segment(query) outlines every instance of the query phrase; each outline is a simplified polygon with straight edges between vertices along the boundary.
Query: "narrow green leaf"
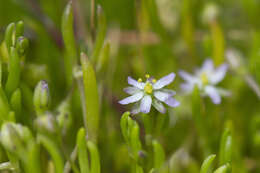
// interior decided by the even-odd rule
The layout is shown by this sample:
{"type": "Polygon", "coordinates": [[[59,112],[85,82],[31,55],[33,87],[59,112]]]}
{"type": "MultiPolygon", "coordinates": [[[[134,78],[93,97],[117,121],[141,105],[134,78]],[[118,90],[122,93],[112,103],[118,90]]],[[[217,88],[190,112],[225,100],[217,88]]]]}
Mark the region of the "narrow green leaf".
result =
{"type": "Polygon", "coordinates": [[[224,63],[225,44],[225,41],[222,29],[219,23],[217,22],[212,22],[210,28],[211,26],[211,30],[213,45],[213,56],[214,62],[216,65],[220,65],[220,64],[224,63]]]}
{"type": "Polygon", "coordinates": [[[231,121],[228,121],[227,123],[224,131],[221,138],[220,149],[220,161],[219,159],[220,165],[222,165],[229,162],[229,164],[232,160],[232,140],[231,125],[232,127],[231,121]]]}
{"type": "Polygon", "coordinates": [[[3,120],[7,120],[8,118],[8,114],[10,110],[10,109],[7,98],[1,86],[0,89],[0,119],[3,120]]]}
{"type": "Polygon", "coordinates": [[[103,72],[105,72],[107,68],[108,63],[109,63],[110,48],[110,44],[108,41],[104,46],[101,52],[101,55],[99,57],[96,68],[98,73],[103,72]]]}
{"type": "Polygon", "coordinates": [[[24,22],[22,21],[18,21],[16,24],[16,31],[15,35],[16,33],[16,38],[17,38],[23,35],[24,33],[24,22]]]}
{"type": "Polygon", "coordinates": [[[98,17],[97,21],[98,23],[98,30],[97,37],[95,41],[94,49],[91,56],[91,59],[94,64],[96,63],[99,57],[101,50],[102,49],[105,37],[107,28],[106,20],[104,12],[101,6],[99,4],[97,8],[98,17]]]}
{"type": "Polygon", "coordinates": [[[209,171],[209,169],[212,164],[212,163],[214,160],[216,156],[217,155],[213,154],[209,156],[204,160],[200,170],[200,173],[208,173],[209,171]]]}
{"type": "Polygon", "coordinates": [[[87,145],[88,149],[90,153],[91,164],[90,168],[91,166],[91,170],[90,173],[100,173],[100,162],[98,149],[96,145],[93,142],[89,141],[88,140],[87,145]]]}
{"type": "Polygon", "coordinates": [[[79,132],[78,130],[77,139],[77,143],[78,157],[80,169],[81,173],[90,173],[89,168],[88,154],[87,152],[86,135],[85,130],[84,128],[80,128],[79,132]]]}
{"type": "Polygon", "coordinates": [[[85,94],[86,114],[84,117],[85,124],[87,131],[87,136],[88,134],[90,140],[96,141],[98,135],[99,121],[99,100],[98,91],[95,72],[92,65],[85,54],[81,52],[81,62],[83,74],[84,94],[85,94]]]}
{"type": "Polygon", "coordinates": [[[127,144],[129,142],[128,139],[129,138],[128,135],[128,118],[130,114],[130,112],[125,112],[122,116],[120,122],[121,130],[124,138],[127,144]]]}
{"type": "Polygon", "coordinates": [[[21,91],[18,87],[18,90],[17,88],[13,94],[12,94],[10,102],[12,109],[15,111],[16,115],[20,115],[22,108],[21,91]]]}
{"type": "Polygon", "coordinates": [[[30,150],[29,150],[27,155],[28,157],[28,159],[26,163],[26,167],[27,173],[40,173],[42,172],[41,168],[40,159],[40,146],[38,144],[34,144],[30,150]]]}
{"type": "Polygon", "coordinates": [[[73,14],[72,1],[70,1],[67,5],[63,13],[62,20],[62,34],[65,46],[66,51],[65,60],[64,59],[65,63],[66,76],[68,85],[70,85],[72,84],[73,74],[73,67],[76,63],[77,57],[77,52],[75,40],[74,36],[74,32],[73,25],[74,27],[73,20],[73,14]]]}
{"type": "Polygon", "coordinates": [[[137,162],[139,157],[138,155],[138,152],[142,149],[141,142],[139,136],[139,127],[137,123],[135,121],[133,128],[131,128],[130,136],[130,140],[131,148],[133,152],[135,158],[134,158],[137,162]]]}
{"type": "Polygon", "coordinates": [[[152,144],[153,145],[154,159],[154,168],[159,169],[162,167],[165,160],[165,155],[164,150],[160,143],[157,142],[159,141],[154,140],[152,144]]]}
{"type": "Polygon", "coordinates": [[[9,53],[10,53],[11,47],[14,46],[14,37],[15,27],[15,23],[10,23],[7,27],[5,33],[5,43],[9,53]]]}
{"type": "Polygon", "coordinates": [[[14,92],[17,88],[19,84],[20,80],[20,62],[18,54],[17,49],[13,47],[11,47],[10,54],[11,55],[9,61],[8,77],[7,80],[6,84],[5,89],[7,93],[7,96],[10,96],[12,92],[14,92]]]}
{"type": "Polygon", "coordinates": [[[230,164],[226,164],[220,167],[216,170],[215,169],[214,173],[231,173],[231,168],[230,164]]]}
{"type": "Polygon", "coordinates": [[[60,151],[58,147],[53,141],[48,138],[44,136],[39,134],[38,138],[40,142],[49,153],[51,156],[53,160],[55,167],[55,173],[63,173],[64,163],[63,158],[60,151]]]}

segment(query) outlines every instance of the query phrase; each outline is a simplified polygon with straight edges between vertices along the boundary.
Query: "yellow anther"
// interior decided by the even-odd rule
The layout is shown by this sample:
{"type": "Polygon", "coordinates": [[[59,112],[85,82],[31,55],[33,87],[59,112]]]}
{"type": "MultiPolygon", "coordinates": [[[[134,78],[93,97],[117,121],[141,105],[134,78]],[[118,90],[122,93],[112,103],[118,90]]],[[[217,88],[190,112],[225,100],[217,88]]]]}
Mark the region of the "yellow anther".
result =
{"type": "Polygon", "coordinates": [[[147,79],[151,77],[149,76],[151,75],[147,74],[145,76],[147,79]]]}
{"type": "Polygon", "coordinates": [[[153,87],[151,83],[149,82],[148,81],[145,85],[144,90],[146,94],[152,94],[153,90],[153,87]]]}
{"type": "Polygon", "coordinates": [[[140,79],[139,77],[138,82],[141,83],[142,81],[141,77],[140,79]]]}
{"type": "Polygon", "coordinates": [[[203,85],[207,85],[209,82],[209,80],[207,74],[204,72],[203,72],[200,77],[201,77],[202,83],[203,85]]]}
{"type": "Polygon", "coordinates": [[[152,82],[155,83],[158,81],[155,79],[153,79],[152,82]]]}

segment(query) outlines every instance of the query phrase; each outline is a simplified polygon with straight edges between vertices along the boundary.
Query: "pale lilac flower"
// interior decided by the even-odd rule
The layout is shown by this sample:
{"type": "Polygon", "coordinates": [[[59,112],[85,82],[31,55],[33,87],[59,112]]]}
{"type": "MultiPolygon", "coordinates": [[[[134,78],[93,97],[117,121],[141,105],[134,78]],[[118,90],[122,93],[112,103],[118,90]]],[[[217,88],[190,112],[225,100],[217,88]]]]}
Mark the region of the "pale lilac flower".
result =
{"type": "Polygon", "coordinates": [[[131,113],[136,114],[140,112],[145,113],[149,113],[152,105],[160,112],[165,114],[166,110],[162,102],[170,106],[171,107],[175,107],[179,105],[179,102],[172,97],[175,95],[175,91],[162,88],[168,85],[173,81],[175,77],[175,73],[170,73],[169,75],[165,76],[157,81],[153,78],[152,79],[149,75],[145,75],[147,79],[146,82],[142,82],[142,79],[136,80],[130,77],[128,77],[128,84],[131,85],[131,86],[124,89],[125,92],[132,95],[118,102],[124,105],[126,104],[135,103],[134,108],[133,108],[131,113]]]}
{"type": "Polygon", "coordinates": [[[221,102],[221,96],[224,96],[229,95],[229,92],[223,89],[216,87],[217,84],[221,81],[222,81],[226,74],[228,68],[228,64],[223,64],[216,68],[214,68],[214,65],[212,60],[210,59],[206,59],[201,69],[197,69],[193,75],[188,73],[184,71],[180,71],[179,74],[186,82],[181,85],[181,87],[185,92],[189,93],[193,91],[193,87],[197,85],[201,92],[203,96],[209,96],[214,104],[220,104],[221,102]]]}

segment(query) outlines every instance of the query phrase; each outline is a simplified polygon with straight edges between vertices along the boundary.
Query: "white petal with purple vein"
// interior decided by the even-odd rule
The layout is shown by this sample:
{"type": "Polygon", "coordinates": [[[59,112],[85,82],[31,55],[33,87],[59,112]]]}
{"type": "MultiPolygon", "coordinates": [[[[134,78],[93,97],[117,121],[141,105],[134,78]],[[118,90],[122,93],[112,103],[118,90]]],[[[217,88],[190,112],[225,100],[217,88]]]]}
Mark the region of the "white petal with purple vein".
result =
{"type": "Polygon", "coordinates": [[[154,94],[155,98],[159,100],[164,102],[166,100],[173,95],[170,94],[165,92],[159,91],[155,91],[154,94]]]}
{"type": "Polygon", "coordinates": [[[210,80],[212,84],[216,84],[220,82],[224,78],[228,68],[228,65],[226,64],[224,64],[222,65],[216,69],[214,73],[210,76],[210,80]]]}
{"type": "Polygon", "coordinates": [[[221,98],[217,90],[217,89],[212,86],[206,86],[205,89],[205,93],[210,97],[214,104],[220,104],[221,102],[221,98]]]}
{"type": "Polygon", "coordinates": [[[172,96],[176,95],[176,92],[174,90],[166,89],[161,89],[160,91],[170,94],[172,96]]]}
{"type": "Polygon", "coordinates": [[[149,113],[150,111],[151,106],[152,102],[152,100],[151,96],[147,95],[146,96],[145,95],[141,101],[140,107],[140,111],[144,113],[149,113]]]}
{"type": "Polygon", "coordinates": [[[210,59],[206,59],[203,64],[201,70],[202,71],[206,71],[210,72],[214,70],[214,65],[212,60],[210,59]]]}
{"type": "Polygon", "coordinates": [[[184,71],[180,70],[179,73],[179,74],[181,77],[182,78],[186,81],[190,83],[194,83],[196,80],[196,78],[190,74],[184,71]]]}
{"type": "Polygon", "coordinates": [[[175,99],[171,97],[169,98],[165,101],[166,104],[172,107],[176,107],[179,106],[180,103],[175,99]]]}
{"type": "Polygon", "coordinates": [[[120,101],[119,102],[119,103],[124,105],[127,104],[136,102],[142,99],[142,98],[144,94],[143,92],[138,92],[140,93],[137,93],[124,99],[120,101]]]}
{"type": "Polygon", "coordinates": [[[166,110],[162,103],[156,99],[153,99],[152,105],[157,109],[155,110],[157,110],[162,113],[164,114],[166,111],[166,110]]]}
{"type": "Polygon", "coordinates": [[[184,92],[188,92],[187,93],[192,91],[194,87],[194,84],[190,83],[185,83],[181,84],[181,88],[184,92]]]}
{"type": "Polygon", "coordinates": [[[139,82],[134,79],[133,78],[129,76],[128,79],[128,84],[129,84],[140,89],[143,89],[145,84],[143,82],[139,82]]]}
{"type": "Polygon", "coordinates": [[[153,86],[154,89],[160,89],[167,85],[168,85],[174,80],[175,76],[175,74],[174,73],[170,73],[169,75],[163,77],[156,82],[153,86]]]}
{"type": "Polygon", "coordinates": [[[140,111],[140,103],[139,102],[135,104],[132,109],[131,113],[134,114],[138,114],[140,111]]]}
{"type": "Polygon", "coordinates": [[[132,95],[138,93],[136,92],[141,92],[139,91],[141,90],[135,87],[127,87],[123,89],[125,90],[124,91],[129,94],[132,95]]]}

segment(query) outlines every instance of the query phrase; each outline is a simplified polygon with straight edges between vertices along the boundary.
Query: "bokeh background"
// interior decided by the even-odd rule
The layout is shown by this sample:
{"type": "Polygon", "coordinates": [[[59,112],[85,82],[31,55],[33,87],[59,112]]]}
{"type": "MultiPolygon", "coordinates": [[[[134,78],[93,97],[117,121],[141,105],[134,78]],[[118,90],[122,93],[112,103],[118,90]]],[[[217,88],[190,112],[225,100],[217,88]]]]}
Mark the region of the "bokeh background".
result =
{"type": "MultiPolygon", "coordinates": [[[[150,133],[155,138],[161,143],[165,151],[167,161],[171,166],[171,171],[175,173],[198,173],[202,162],[207,155],[214,153],[218,155],[221,135],[226,124],[231,122],[233,138],[232,168],[234,173],[260,173],[260,92],[259,88],[260,80],[260,0],[254,0],[137,0],[96,0],[96,4],[100,4],[104,11],[107,27],[105,41],[110,43],[110,54],[109,59],[106,63],[106,70],[97,74],[97,78],[101,103],[99,142],[98,143],[102,168],[102,172],[129,172],[131,161],[129,157],[127,147],[120,131],[120,116],[125,111],[130,110],[131,106],[123,106],[116,103],[127,95],[122,91],[127,84],[127,76],[131,76],[137,79],[148,73],[157,79],[171,72],[177,73],[175,81],[168,87],[177,91],[177,98],[182,104],[177,108],[171,109],[164,115],[160,114],[153,109],[149,116],[152,123],[150,133]],[[205,124],[205,135],[209,144],[206,150],[201,143],[201,138],[191,110],[191,96],[183,94],[180,88],[181,79],[177,74],[180,68],[192,73],[195,68],[200,66],[206,58],[212,58],[217,66],[225,62],[230,64],[229,70],[224,80],[220,85],[233,93],[230,97],[224,98],[220,105],[215,105],[207,98],[202,98],[205,124]]],[[[64,45],[61,30],[61,20],[63,11],[68,1],[64,0],[0,0],[0,41],[4,40],[4,31],[9,23],[23,20],[25,25],[25,36],[29,39],[30,43],[22,73],[22,81],[28,85],[28,89],[32,91],[39,80],[44,79],[48,81],[50,87],[51,103],[51,111],[56,108],[68,94],[69,90],[66,86],[66,82],[64,66],[64,45]]],[[[91,0],[73,0],[75,37],[78,51],[83,51],[89,54],[93,46],[92,40],[95,36],[97,23],[91,23],[91,0]]],[[[68,154],[75,144],[75,135],[79,127],[83,125],[79,97],[76,93],[72,106],[72,124],[66,137],[68,154]]],[[[34,113],[33,108],[28,103],[19,122],[30,127],[33,125],[34,113]]],[[[141,138],[144,142],[145,134],[143,121],[144,115],[136,115],[135,119],[139,122],[141,129],[141,138]]],[[[4,57],[0,55],[2,62],[4,57]]]]}

